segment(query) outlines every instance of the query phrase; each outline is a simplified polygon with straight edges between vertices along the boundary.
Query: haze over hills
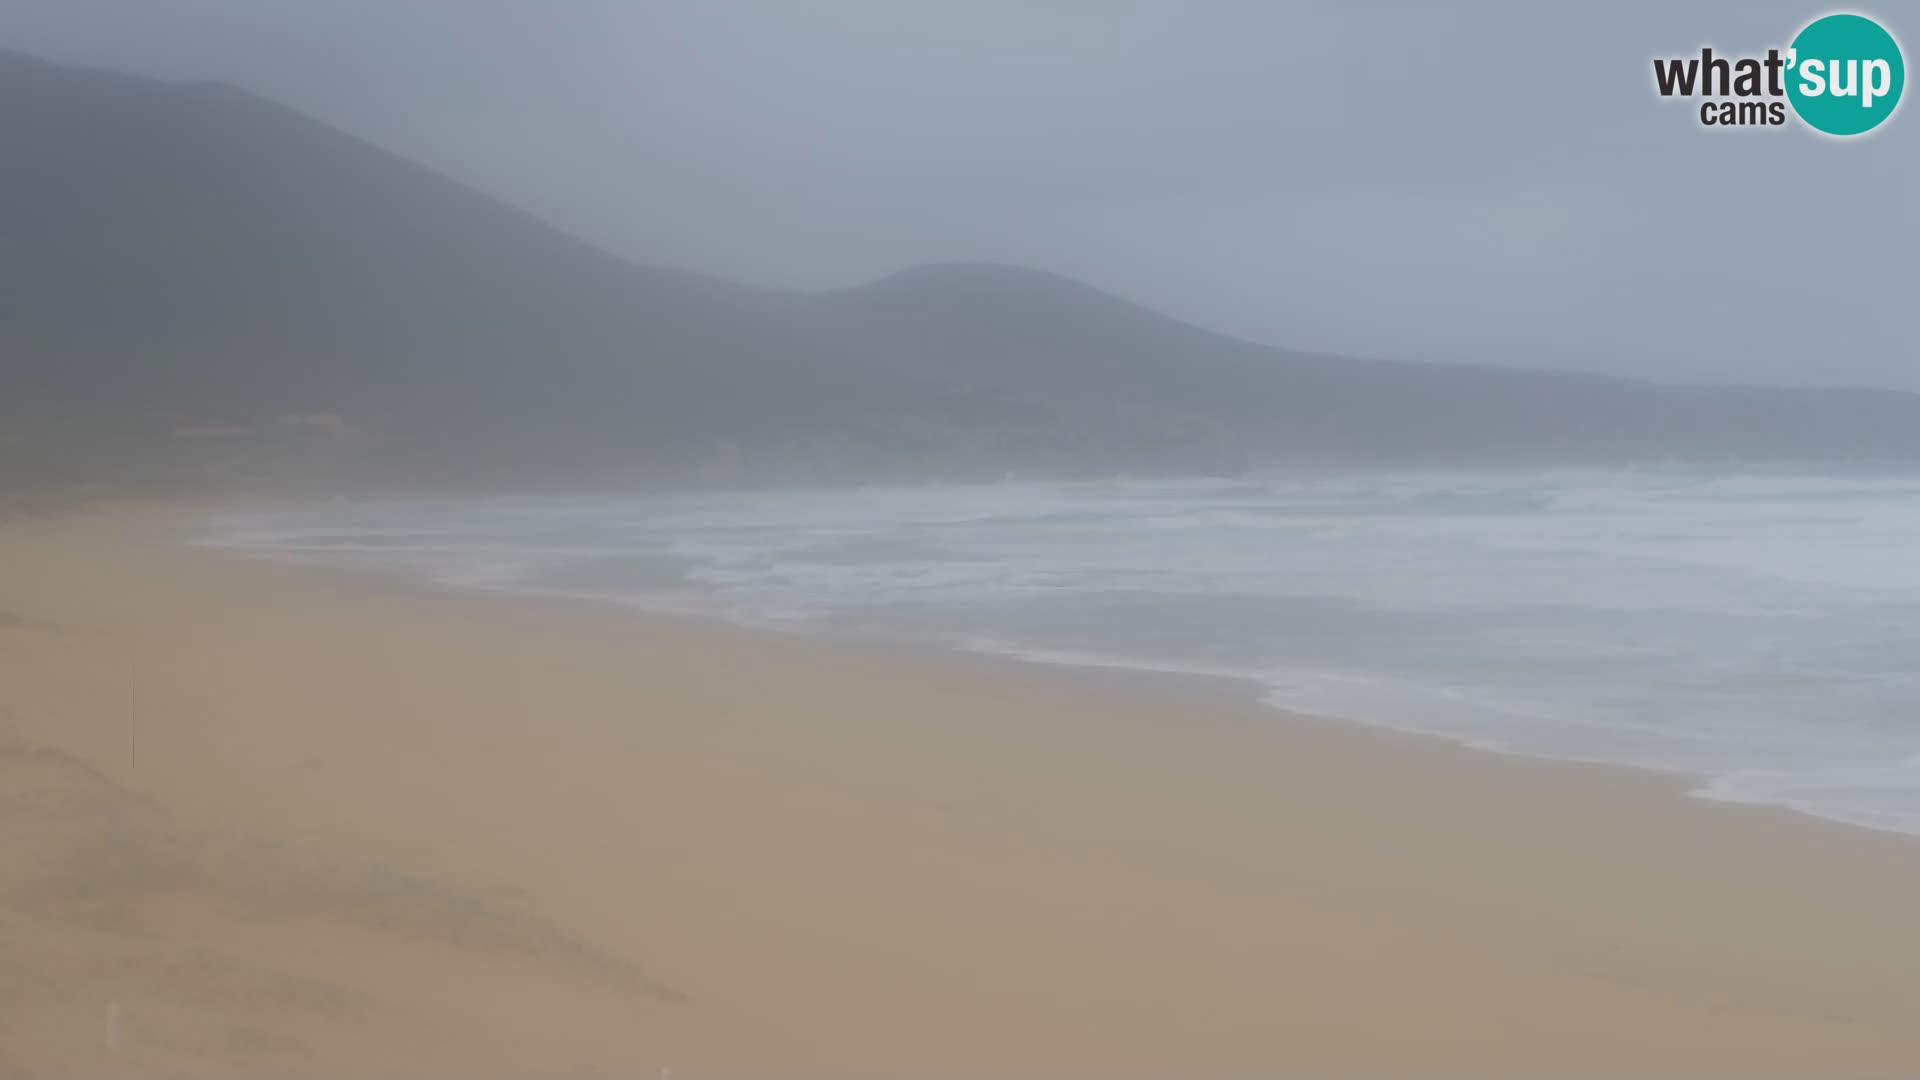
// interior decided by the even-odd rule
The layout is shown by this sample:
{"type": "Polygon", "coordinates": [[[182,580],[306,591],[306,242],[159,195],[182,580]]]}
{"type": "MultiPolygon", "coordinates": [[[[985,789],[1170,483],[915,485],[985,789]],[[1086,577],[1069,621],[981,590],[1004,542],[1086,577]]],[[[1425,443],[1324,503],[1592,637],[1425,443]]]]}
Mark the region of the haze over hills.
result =
{"type": "Polygon", "coordinates": [[[1275,464],[1599,463],[1682,458],[1920,458],[1920,396],[1876,391],[1666,387],[1618,378],[1346,359],[1266,347],[1214,334],[1052,274],[998,265],[948,264],[909,270],[857,289],[815,294],[775,292],[622,261],[474,190],[283,107],[225,85],[168,83],[0,55],[0,422],[0,489],[57,486],[175,487],[288,482],[417,489],[745,483],[1237,470],[1275,464]]]}

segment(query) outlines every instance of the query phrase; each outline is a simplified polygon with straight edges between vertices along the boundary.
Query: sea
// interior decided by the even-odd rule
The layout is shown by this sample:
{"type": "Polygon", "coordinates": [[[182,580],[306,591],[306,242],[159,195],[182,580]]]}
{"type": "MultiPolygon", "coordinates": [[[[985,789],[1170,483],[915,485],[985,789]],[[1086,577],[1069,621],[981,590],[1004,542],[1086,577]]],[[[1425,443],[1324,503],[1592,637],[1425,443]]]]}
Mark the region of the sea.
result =
{"type": "Polygon", "coordinates": [[[1207,478],[920,485],[741,493],[344,502],[276,512],[221,515],[195,528],[199,542],[271,558],[398,570],[449,586],[590,599],[787,631],[883,637],[1045,663],[1142,669],[1239,680],[1276,708],[1432,735],[1500,753],[1637,766],[1687,775],[1702,798],[1778,806],[1870,828],[1920,834],[1920,471],[1874,468],[1660,466],[1611,469],[1293,473],[1207,478]]]}

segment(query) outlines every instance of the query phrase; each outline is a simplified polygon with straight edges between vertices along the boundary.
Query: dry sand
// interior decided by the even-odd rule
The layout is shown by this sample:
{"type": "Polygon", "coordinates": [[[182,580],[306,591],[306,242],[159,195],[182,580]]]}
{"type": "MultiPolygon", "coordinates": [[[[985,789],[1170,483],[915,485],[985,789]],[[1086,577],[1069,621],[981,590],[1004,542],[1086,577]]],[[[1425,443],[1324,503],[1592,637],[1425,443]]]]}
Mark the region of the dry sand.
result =
{"type": "Polygon", "coordinates": [[[101,513],[0,526],[0,1075],[379,1076],[971,1077],[1916,1075],[1920,1060],[1920,843],[1766,811],[1690,800],[1670,777],[1503,759],[1345,725],[1294,719],[1188,687],[838,646],[592,608],[457,594],[222,557],[154,541],[150,514],[101,513]]]}

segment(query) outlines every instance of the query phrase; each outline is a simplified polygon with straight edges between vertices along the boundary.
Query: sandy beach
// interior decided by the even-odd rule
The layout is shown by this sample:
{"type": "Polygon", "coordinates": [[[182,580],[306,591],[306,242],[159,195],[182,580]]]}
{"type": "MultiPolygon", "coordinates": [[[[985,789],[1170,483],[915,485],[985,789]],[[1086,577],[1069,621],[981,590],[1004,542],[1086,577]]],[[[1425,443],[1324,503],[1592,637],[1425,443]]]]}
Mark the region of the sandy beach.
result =
{"type": "Polygon", "coordinates": [[[230,557],[166,542],[160,510],[87,513],[0,523],[0,1076],[643,1076],[706,1077],[1911,1076],[1920,1060],[1920,842],[1771,811],[1690,799],[1684,778],[1504,758],[1352,725],[1285,716],[1215,687],[872,649],[593,607],[466,593],[230,557]]]}

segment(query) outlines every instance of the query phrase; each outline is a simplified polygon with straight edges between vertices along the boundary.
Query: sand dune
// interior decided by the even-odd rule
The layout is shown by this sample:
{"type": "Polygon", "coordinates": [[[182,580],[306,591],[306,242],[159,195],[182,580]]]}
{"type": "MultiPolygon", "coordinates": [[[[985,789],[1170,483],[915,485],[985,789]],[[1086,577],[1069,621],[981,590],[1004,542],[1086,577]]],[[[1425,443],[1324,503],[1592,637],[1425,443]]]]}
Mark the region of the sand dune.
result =
{"type": "Polygon", "coordinates": [[[443,593],[388,581],[233,560],[162,543],[152,512],[10,522],[0,535],[0,827],[0,1076],[673,1075],[677,1076],[1906,1075],[1920,1058],[1919,844],[1788,815],[1690,800],[1669,777],[1496,759],[1418,740],[1275,714],[1202,687],[844,647],[597,609],[443,593]]]}

